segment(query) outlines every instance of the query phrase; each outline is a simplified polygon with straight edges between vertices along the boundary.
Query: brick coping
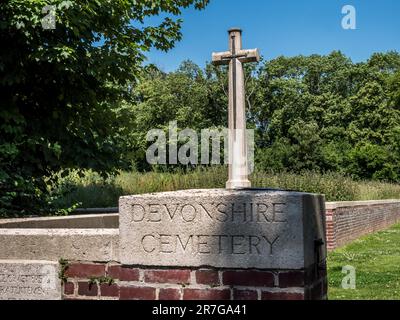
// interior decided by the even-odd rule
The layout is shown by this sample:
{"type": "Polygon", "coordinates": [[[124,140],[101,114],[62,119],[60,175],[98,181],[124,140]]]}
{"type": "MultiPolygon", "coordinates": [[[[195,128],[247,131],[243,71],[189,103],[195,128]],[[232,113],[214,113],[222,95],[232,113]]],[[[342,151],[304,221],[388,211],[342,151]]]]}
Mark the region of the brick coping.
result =
{"type": "Polygon", "coordinates": [[[339,208],[351,207],[364,206],[369,206],[385,204],[396,204],[400,203],[400,199],[389,199],[387,200],[376,200],[356,201],[350,201],[330,202],[326,202],[325,205],[326,210],[331,210],[339,208]]]}

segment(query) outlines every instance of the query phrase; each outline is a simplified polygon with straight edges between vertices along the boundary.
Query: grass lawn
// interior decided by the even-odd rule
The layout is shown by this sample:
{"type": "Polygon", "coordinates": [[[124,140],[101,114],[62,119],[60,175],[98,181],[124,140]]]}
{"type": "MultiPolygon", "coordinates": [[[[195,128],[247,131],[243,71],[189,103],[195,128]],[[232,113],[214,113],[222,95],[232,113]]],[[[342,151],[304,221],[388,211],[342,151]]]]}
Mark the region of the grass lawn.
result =
{"type": "Polygon", "coordinates": [[[329,284],[328,299],[333,300],[341,299],[350,300],[362,299],[371,300],[379,299],[384,300],[400,300],[400,223],[387,230],[378,232],[359,239],[344,247],[329,253],[328,258],[328,270],[329,284]],[[342,289],[341,285],[342,279],[347,275],[342,273],[342,267],[347,265],[352,266],[356,269],[356,289],[342,289]]]}

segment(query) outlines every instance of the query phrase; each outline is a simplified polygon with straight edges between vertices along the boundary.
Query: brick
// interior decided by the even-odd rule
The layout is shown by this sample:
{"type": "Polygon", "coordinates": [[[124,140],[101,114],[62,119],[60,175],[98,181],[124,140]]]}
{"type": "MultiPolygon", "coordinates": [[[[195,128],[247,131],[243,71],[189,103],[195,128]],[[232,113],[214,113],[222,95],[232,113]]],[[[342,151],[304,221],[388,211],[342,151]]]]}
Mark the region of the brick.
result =
{"type": "Polygon", "coordinates": [[[68,282],[64,284],[64,294],[69,295],[75,294],[74,293],[74,283],[70,282],[68,282]]]}
{"type": "Polygon", "coordinates": [[[184,284],[189,284],[190,280],[190,271],[188,270],[146,270],[144,276],[145,282],[152,283],[163,283],[184,284]]]}
{"type": "Polygon", "coordinates": [[[287,272],[280,272],[279,275],[279,287],[283,288],[294,287],[303,287],[304,285],[304,281],[305,275],[303,271],[289,271],[287,272]]]}
{"type": "Polygon", "coordinates": [[[184,289],[183,298],[185,300],[230,300],[230,290],[228,289],[219,290],[217,289],[184,289]]]}
{"type": "Polygon", "coordinates": [[[303,293],[285,292],[262,292],[261,297],[262,300],[304,300],[304,295],[303,293]]]}
{"type": "Polygon", "coordinates": [[[270,272],[260,271],[224,271],[223,274],[223,285],[239,285],[246,286],[267,287],[274,287],[274,274],[270,272]]]}
{"type": "Polygon", "coordinates": [[[163,289],[162,287],[159,292],[159,300],[180,300],[181,296],[180,289],[169,288],[163,289]]]}
{"type": "Polygon", "coordinates": [[[77,264],[73,264],[69,265],[65,273],[66,277],[77,278],[85,278],[96,277],[100,277],[105,275],[105,265],[93,264],[85,264],[75,263],[77,264]]]}
{"type": "Polygon", "coordinates": [[[218,271],[212,270],[197,270],[195,274],[196,278],[196,283],[198,284],[202,284],[207,285],[216,286],[220,284],[219,278],[218,271]]]}
{"type": "Polygon", "coordinates": [[[109,266],[107,272],[110,277],[114,279],[118,279],[122,281],[139,281],[139,269],[135,268],[124,267],[116,265],[114,266],[109,266]]]}
{"type": "Polygon", "coordinates": [[[117,284],[110,284],[112,285],[106,284],[101,284],[100,287],[100,294],[101,296],[114,297],[118,297],[119,295],[119,288],[117,284]]]}
{"type": "Polygon", "coordinates": [[[147,287],[120,287],[120,299],[123,300],[155,300],[156,296],[156,290],[155,288],[147,287]]]}
{"type": "Polygon", "coordinates": [[[233,299],[236,300],[258,300],[258,295],[257,291],[253,290],[239,290],[235,289],[233,292],[233,299]]]}
{"type": "Polygon", "coordinates": [[[87,282],[79,282],[78,285],[78,294],[81,296],[97,296],[98,292],[98,288],[97,284],[90,284],[87,282]]]}

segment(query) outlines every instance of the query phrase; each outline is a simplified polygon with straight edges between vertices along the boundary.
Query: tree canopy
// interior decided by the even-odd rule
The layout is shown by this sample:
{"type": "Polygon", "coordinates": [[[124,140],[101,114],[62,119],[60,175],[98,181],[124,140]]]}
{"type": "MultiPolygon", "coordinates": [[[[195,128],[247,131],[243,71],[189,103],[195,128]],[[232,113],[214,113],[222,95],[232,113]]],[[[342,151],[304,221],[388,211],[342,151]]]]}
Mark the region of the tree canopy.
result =
{"type": "MultiPolygon", "coordinates": [[[[0,4],[0,89],[0,215],[36,213],[52,206],[53,194],[50,189],[59,172],[66,172],[70,169],[92,169],[105,175],[121,169],[152,170],[146,161],[147,131],[157,128],[166,129],[170,121],[176,121],[179,128],[201,129],[227,126],[227,68],[207,64],[204,69],[189,61],[184,61],[176,71],[168,73],[144,63],[146,52],[152,48],[169,51],[181,37],[181,9],[193,6],[201,10],[208,4],[208,0],[98,0],[94,1],[6,0],[0,4]],[[55,6],[55,29],[42,28],[43,8],[50,4],[55,6]],[[157,25],[150,26],[145,19],[159,14],[163,17],[157,25]]],[[[256,165],[259,169],[279,171],[284,170],[296,172],[307,170],[340,172],[358,179],[400,181],[400,56],[397,52],[375,53],[365,62],[354,63],[339,51],[326,55],[280,57],[257,64],[247,64],[245,68],[248,127],[254,128],[256,133],[256,165]]]]}
{"type": "MultiPolygon", "coordinates": [[[[262,170],[286,170],[298,172],[303,170],[334,171],[362,179],[400,180],[400,105],[399,100],[400,76],[400,55],[395,52],[373,54],[367,62],[354,63],[340,52],[333,52],[326,56],[317,55],[289,57],[281,57],[255,65],[246,67],[246,92],[248,127],[256,129],[256,165],[262,170]]],[[[189,127],[195,129],[214,127],[226,127],[227,89],[227,70],[208,65],[202,70],[192,62],[186,60],[178,70],[167,74],[153,71],[142,78],[135,94],[137,99],[132,108],[137,122],[131,131],[139,133],[138,141],[145,141],[145,132],[155,127],[163,128],[172,120],[177,120],[179,128],[189,127]]],[[[144,158],[138,157],[138,164],[146,162],[144,158]]]]}
{"type": "Polygon", "coordinates": [[[169,51],[182,36],[180,31],[182,22],[178,17],[182,9],[192,6],[202,10],[209,0],[88,0],[82,1],[42,0],[4,0],[0,5],[0,99],[0,212],[30,212],[46,205],[49,201],[45,177],[60,169],[77,168],[90,168],[104,173],[122,167],[126,143],[120,127],[121,122],[120,101],[129,99],[143,64],[145,52],[153,48],[169,51]],[[44,8],[49,5],[53,5],[56,21],[55,29],[43,29],[42,22],[46,15],[44,8]],[[161,14],[165,16],[158,25],[151,26],[144,22],[146,18],[161,14]]]}

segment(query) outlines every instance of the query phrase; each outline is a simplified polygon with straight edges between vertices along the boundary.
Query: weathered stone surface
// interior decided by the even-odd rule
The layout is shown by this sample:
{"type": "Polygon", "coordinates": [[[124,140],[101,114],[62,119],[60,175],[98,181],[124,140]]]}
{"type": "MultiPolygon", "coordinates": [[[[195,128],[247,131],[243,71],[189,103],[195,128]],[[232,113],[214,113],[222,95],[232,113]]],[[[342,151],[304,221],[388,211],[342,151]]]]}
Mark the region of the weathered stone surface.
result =
{"type": "Polygon", "coordinates": [[[326,255],[325,245],[318,245],[318,238],[325,242],[324,229],[324,197],[305,193],[258,189],[228,190],[220,189],[192,190],[120,197],[120,261],[125,264],[168,266],[207,266],[231,268],[244,268],[299,269],[309,266],[317,260],[322,261],[326,255]]]}
{"type": "Polygon", "coordinates": [[[73,215],[62,217],[46,217],[24,218],[0,219],[0,228],[33,228],[50,229],[57,228],[64,229],[71,228],[75,229],[114,228],[118,228],[118,213],[108,214],[73,215]]]}
{"type": "Polygon", "coordinates": [[[59,266],[57,262],[28,260],[21,260],[17,261],[9,260],[0,260],[0,300],[61,300],[61,280],[58,278],[59,266]]]}
{"type": "Polygon", "coordinates": [[[72,260],[101,261],[118,261],[119,244],[118,229],[0,229],[0,259],[19,259],[48,260],[57,261],[61,258],[72,260]]]}

